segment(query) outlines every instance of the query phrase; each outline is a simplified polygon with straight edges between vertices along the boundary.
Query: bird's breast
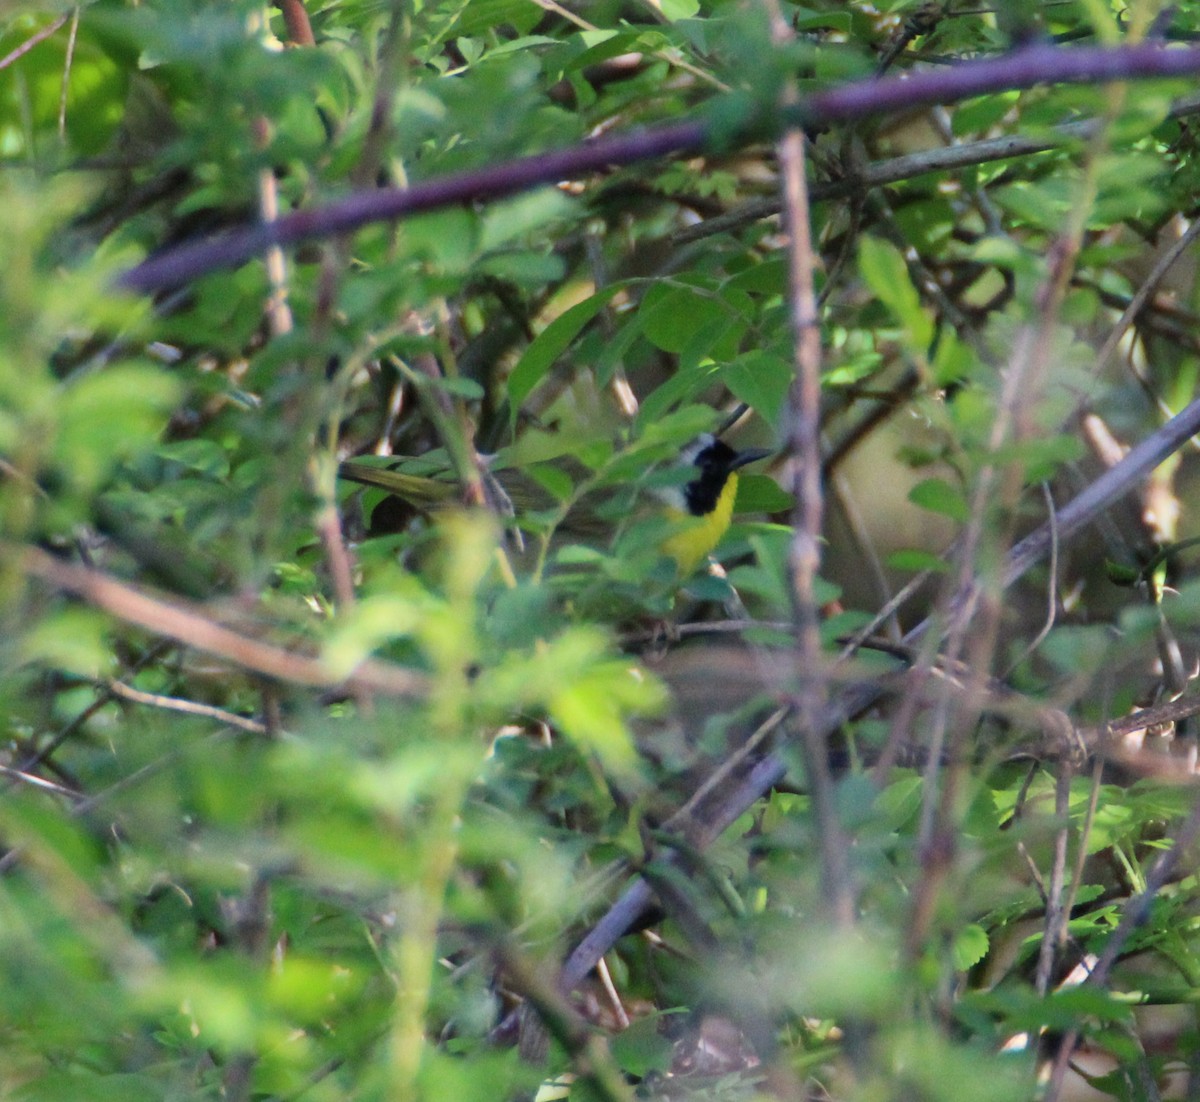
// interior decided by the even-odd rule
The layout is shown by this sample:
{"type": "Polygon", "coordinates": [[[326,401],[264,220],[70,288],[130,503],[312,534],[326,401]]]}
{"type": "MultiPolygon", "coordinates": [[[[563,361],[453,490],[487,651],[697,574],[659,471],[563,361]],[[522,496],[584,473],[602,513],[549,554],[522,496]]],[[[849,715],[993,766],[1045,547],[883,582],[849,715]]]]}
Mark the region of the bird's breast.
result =
{"type": "Polygon", "coordinates": [[[697,517],[672,507],[667,511],[673,532],[662,543],[662,552],[677,562],[682,575],[690,575],[716,546],[730,526],[737,489],[737,476],[731,473],[718,496],[714,509],[697,517]]]}

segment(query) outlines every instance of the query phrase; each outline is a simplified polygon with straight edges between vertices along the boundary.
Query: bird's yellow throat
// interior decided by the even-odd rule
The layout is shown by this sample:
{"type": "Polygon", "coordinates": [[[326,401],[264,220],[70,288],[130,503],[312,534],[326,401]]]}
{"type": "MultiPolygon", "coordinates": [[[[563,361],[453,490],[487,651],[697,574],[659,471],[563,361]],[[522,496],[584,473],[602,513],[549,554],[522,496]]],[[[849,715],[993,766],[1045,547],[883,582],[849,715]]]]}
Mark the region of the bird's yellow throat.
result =
{"type": "Polygon", "coordinates": [[[676,562],[681,576],[690,575],[715,548],[731,524],[738,485],[738,475],[730,472],[711,510],[698,516],[669,505],[664,511],[673,532],[661,544],[661,551],[676,562]]]}
{"type": "MultiPolygon", "coordinates": [[[[661,537],[653,547],[676,562],[680,578],[690,576],[713,551],[731,524],[739,482],[737,472],[741,467],[770,454],[763,450],[737,451],[711,434],[702,434],[681,451],[677,466],[684,484],[658,490],[661,537]]],[[[431,509],[451,502],[457,496],[454,482],[348,460],[340,465],[341,477],[382,489],[419,508],[431,509]]],[[[513,486],[512,499],[516,501],[518,487],[513,486]]]]}

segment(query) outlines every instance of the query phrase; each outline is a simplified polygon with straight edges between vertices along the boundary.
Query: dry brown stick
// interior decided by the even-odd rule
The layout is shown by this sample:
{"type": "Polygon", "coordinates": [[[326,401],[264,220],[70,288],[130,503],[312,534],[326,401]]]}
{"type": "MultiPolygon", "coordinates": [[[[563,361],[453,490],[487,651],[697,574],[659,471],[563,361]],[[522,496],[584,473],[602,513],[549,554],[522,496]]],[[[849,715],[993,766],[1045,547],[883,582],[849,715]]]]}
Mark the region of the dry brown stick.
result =
{"type": "Polygon", "coordinates": [[[64,592],[69,592],[124,621],[197,650],[220,657],[234,666],[282,681],[312,686],[362,688],[392,695],[407,696],[423,694],[427,687],[427,679],[420,673],[374,659],[367,659],[348,675],[341,675],[318,657],[300,654],[241,634],[215,622],[199,608],[153,595],[98,571],[67,563],[35,547],[16,547],[10,544],[3,549],[26,573],[64,592]]]}

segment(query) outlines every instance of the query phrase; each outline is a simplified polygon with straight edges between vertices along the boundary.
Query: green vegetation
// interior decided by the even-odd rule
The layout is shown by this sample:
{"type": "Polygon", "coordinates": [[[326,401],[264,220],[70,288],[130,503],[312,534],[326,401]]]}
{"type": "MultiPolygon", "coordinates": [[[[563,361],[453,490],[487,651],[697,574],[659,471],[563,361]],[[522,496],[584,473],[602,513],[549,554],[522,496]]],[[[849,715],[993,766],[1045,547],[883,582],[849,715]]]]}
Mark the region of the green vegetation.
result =
{"type": "Polygon", "coordinates": [[[815,1097],[980,1102],[1069,1097],[1083,1079],[1116,1098],[1148,1099],[1200,1083],[1192,703],[1200,610],[1193,510],[1200,319],[1194,257],[1200,9],[1135,0],[957,3],[730,0],[281,1],[28,0],[0,13],[0,717],[0,1100],[431,1100],[815,1097]],[[709,570],[683,577],[664,555],[659,499],[691,477],[672,462],[702,432],[773,456],[741,470],[736,515],[709,570]],[[346,460],[400,472],[408,502],[337,475],[346,460]],[[794,322],[813,295],[819,342],[794,322]],[[808,128],[803,168],[788,120],[808,128]]]}

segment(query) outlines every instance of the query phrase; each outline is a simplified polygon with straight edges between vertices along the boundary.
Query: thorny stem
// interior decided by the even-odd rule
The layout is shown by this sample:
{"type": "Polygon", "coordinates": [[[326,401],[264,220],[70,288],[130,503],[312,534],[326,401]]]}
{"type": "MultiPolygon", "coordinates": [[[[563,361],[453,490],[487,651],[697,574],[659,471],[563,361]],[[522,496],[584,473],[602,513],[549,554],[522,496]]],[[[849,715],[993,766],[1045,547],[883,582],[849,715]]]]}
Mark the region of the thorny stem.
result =
{"type": "MultiPolygon", "coordinates": [[[[821,482],[820,415],[821,350],[813,249],[805,166],[805,135],[799,127],[788,129],[777,144],[784,218],[788,236],[790,312],[795,372],[791,387],[788,412],[788,450],[792,464],[795,505],[788,565],[791,585],[798,669],[804,671],[794,696],[808,781],[820,844],[825,902],[835,923],[847,928],[855,923],[855,903],[846,856],[847,844],[837,817],[826,738],[819,725],[826,698],[826,687],[823,675],[816,585],[819,569],[824,500],[821,482]]],[[[766,0],[775,45],[785,45],[793,35],[775,0],[766,0]]],[[[784,89],[784,111],[799,101],[794,86],[784,89]]]]}
{"type": "MultiPolygon", "coordinates": [[[[123,274],[117,282],[126,290],[142,293],[178,286],[211,271],[240,264],[270,247],[349,232],[373,222],[390,220],[461,203],[495,199],[591,173],[674,154],[705,151],[715,138],[709,124],[699,119],[599,139],[473,171],[443,177],[409,187],[362,191],[325,207],[296,211],[270,226],[249,226],[216,238],[186,244],[153,257],[123,274]]],[[[789,111],[779,111],[771,119],[748,118],[740,134],[725,137],[736,145],[761,138],[763,129],[777,132],[788,126],[828,125],[951,102],[995,91],[1027,89],[1043,83],[1098,83],[1129,79],[1188,75],[1200,71],[1200,49],[1167,49],[1155,43],[1113,48],[1060,48],[1039,43],[996,58],[930,71],[853,83],[810,95],[789,111]]]]}

